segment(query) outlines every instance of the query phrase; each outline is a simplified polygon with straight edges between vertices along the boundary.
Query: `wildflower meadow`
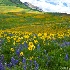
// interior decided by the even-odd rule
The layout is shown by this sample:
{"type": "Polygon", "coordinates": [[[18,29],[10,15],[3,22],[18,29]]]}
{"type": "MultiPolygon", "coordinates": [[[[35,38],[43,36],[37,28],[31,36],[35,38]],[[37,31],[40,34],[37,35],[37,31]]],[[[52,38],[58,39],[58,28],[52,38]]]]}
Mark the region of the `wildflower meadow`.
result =
{"type": "Polygon", "coordinates": [[[32,13],[18,13],[20,12],[15,13],[11,12],[13,13],[4,13],[0,14],[0,70],[70,70],[70,16],[63,14],[63,15],[47,13],[38,14],[32,13]]]}

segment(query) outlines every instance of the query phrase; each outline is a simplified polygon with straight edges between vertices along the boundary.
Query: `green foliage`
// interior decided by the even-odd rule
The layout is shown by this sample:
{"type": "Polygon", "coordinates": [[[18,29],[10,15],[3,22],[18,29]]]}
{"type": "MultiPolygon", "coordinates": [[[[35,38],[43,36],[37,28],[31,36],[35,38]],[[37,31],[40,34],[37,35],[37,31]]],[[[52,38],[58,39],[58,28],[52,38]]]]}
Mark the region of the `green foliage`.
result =
{"type": "MultiPolygon", "coordinates": [[[[70,26],[70,16],[65,15],[56,16],[52,14],[48,13],[35,14],[35,13],[15,12],[17,13],[11,12],[12,13],[8,12],[9,13],[1,13],[0,16],[0,33],[1,31],[0,36],[0,56],[1,55],[4,55],[4,59],[3,64],[6,69],[7,70],[11,70],[9,69],[16,70],[23,70],[23,66],[26,65],[21,63],[24,56],[26,58],[27,70],[30,70],[28,69],[32,68],[32,70],[34,70],[35,66],[34,63],[35,59],[39,65],[39,66],[38,70],[62,70],[70,68],[70,43],[69,45],[70,41],[70,35],[69,37],[70,31],[69,32],[70,26]],[[9,68],[4,64],[8,63],[7,64],[11,62],[11,57],[13,57],[19,61],[16,65],[9,68]],[[44,29],[45,30],[46,30],[45,32],[47,32],[47,36],[49,36],[49,35],[54,33],[55,35],[56,33],[54,40],[51,35],[49,39],[45,38],[43,38],[44,29]],[[30,45],[28,45],[29,42],[33,42],[34,46],[35,44],[35,49],[31,51],[27,49],[29,48],[25,47],[30,45]],[[19,52],[23,52],[23,56],[20,56],[16,54],[16,50],[19,48],[21,48],[21,51],[19,52]],[[32,61],[32,67],[30,67],[30,63],[29,61],[31,56],[33,56],[32,61]],[[57,33],[60,32],[59,35],[62,35],[62,38],[58,38],[58,37],[57,33]],[[36,33],[36,29],[38,33],[42,33],[42,36],[38,36],[38,34],[36,33]],[[28,34],[29,38],[30,39],[25,38],[25,34],[27,36],[28,34]],[[34,40],[38,40],[38,43],[34,43],[34,40]],[[24,42],[26,42],[26,46],[24,46],[24,42]],[[11,52],[11,48],[15,49],[14,50],[14,51],[12,50],[11,52]],[[34,39],[34,34],[37,37],[35,38],[34,39]],[[29,31],[29,34],[26,33],[29,31]],[[30,33],[31,31],[32,33],[32,34],[30,33]],[[3,39],[3,42],[1,42],[2,41],[3,39]],[[48,29],[50,30],[47,30],[48,29]],[[22,64],[19,64],[20,63],[22,64]]],[[[1,56],[0,57],[1,60],[1,56]]]]}

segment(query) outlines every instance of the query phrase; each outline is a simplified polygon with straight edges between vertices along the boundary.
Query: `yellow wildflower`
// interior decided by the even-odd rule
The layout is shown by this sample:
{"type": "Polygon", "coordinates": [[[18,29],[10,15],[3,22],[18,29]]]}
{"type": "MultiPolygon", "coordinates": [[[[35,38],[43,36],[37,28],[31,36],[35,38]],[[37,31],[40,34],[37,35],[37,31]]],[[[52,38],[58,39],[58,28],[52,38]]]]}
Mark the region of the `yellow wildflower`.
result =
{"type": "Polygon", "coordinates": [[[7,41],[10,42],[10,40],[7,41]]]}
{"type": "Polygon", "coordinates": [[[4,34],[4,37],[8,36],[6,35],[8,34],[4,34]]]}
{"type": "Polygon", "coordinates": [[[16,42],[20,42],[20,39],[17,39],[16,42]]]}
{"type": "Polygon", "coordinates": [[[29,42],[29,46],[33,45],[33,42],[29,42]]]}
{"type": "Polygon", "coordinates": [[[34,40],[36,37],[37,36],[34,36],[34,40]]]}
{"type": "Polygon", "coordinates": [[[36,40],[34,40],[35,45],[37,43],[39,42],[36,40]]]}
{"type": "Polygon", "coordinates": [[[41,35],[42,37],[42,33],[38,33],[39,38],[41,35]]]}
{"type": "Polygon", "coordinates": [[[14,40],[13,45],[15,45],[15,41],[14,40]]]}
{"type": "Polygon", "coordinates": [[[28,47],[28,50],[32,50],[32,47],[28,47]]]}
{"type": "Polygon", "coordinates": [[[31,46],[30,47],[29,45],[28,50],[32,50],[31,51],[35,49],[35,46],[33,45],[31,46]]]}
{"type": "Polygon", "coordinates": [[[35,48],[35,46],[33,46],[33,51],[35,48]]]}
{"type": "Polygon", "coordinates": [[[19,62],[19,65],[22,65],[22,62],[19,62]]]}
{"type": "Polygon", "coordinates": [[[21,43],[24,44],[24,42],[21,43]]]}
{"type": "Polygon", "coordinates": [[[23,37],[28,39],[29,37],[29,35],[26,35],[23,37]]]}
{"type": "Polygon", "coordinates": [[[7,38],[8,39],[10,39],[9,35],[7,38]]]}
{"type": "Polygon", "coordinates": [[[13,52],[14,52],[14,48],[9,49],[13,52]]]}
{"type": "Polygon", "coordinates": [[[20,56],[23,56],[23,52],[20,52],[20,56]]]}
{"type": "Polygon", "coordinates": [[[15,42],[16,39],[17,38],[13,38],[15,42]]]}
{"type": "Polygon", "coordinates": [[[30,57],[30,60],[34,59],[33,58],[33,57],[34,56],[30,57]]]}

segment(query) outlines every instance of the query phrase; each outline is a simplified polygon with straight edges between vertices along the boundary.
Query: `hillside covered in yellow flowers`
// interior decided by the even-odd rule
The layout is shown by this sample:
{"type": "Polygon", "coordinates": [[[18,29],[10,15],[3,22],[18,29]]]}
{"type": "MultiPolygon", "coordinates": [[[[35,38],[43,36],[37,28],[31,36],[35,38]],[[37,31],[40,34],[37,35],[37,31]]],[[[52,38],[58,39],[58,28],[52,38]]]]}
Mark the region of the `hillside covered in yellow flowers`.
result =
{"type": "Polygon", "coordinates": [[[65,70],[63,69],[69,70],[70,68],[70,15],[60,13],[56,13],[40,12],[35,10],[35,11],[26,7],[20,6],[10,2],[10,0],[7,0],[5,3],[5,0],[1,0],[0,3],[0,70],[11,70],[9,69],[16,70],[65,70]],[[8,4],[10,5],[7,5],[8,4]]]}

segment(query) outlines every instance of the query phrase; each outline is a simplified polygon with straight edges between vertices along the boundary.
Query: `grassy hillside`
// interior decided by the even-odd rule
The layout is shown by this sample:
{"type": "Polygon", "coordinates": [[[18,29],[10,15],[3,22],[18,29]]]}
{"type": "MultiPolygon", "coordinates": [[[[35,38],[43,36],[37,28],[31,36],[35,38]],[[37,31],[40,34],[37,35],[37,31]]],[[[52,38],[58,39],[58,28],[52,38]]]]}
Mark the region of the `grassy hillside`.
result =
{"type": "Polygon", "coordinates": [[[26,6],[19,1],[17,0],[0,0],[0,5],[9,6],[17,6],[25,8],[28,8],[26,6]]]}
{"type": "Polygon", "coordinates": [[[0,70],[69,70],[70,68],[70,15],[58,13],[43,13],[36,11],[30,9],[26,7],[20,3],[18,5],[19,0],[16,1],[14,0],[11,1],[15,1],[15,3],[10,1],[10,0],[0,0],[0,70]]]}
{"type": "Polygon", "coordinates": [[[47,25],[53,24],[57,24],[55,25],[60,26],[65,27],[63,26],[68,27],[69,27],[70,21],[70,16],[64,16],[66,15],[60,16],[55,16],[51,14],[46,13],[48,14],[40,14],[36,13],[38,14],[34,13],[26,13],[22,12],[24,13],[16,12],[18,13],[12,12],[14,13],[8,13],[2,14],[1,12],[0,17],[0,21],[1,25],[0,23],[0,29],[11,28],[17,26],[21,26],[27,24],[25,25],[29,24],[42,25],[46,25],[49,24],[47,25]],[[6,24],[6,25],[5,26],[5,24],[6,24]]]}
{"type": "Polygon", "coordinates": [[[25,67],[28,70],[30,69],[35,70],[35,69],[44,70],[62,70],[70,68],[70,16],[66,15],[56,15],[49,13],[47,13],[43,14],[45,13],[40,14],[32,13],[16,12],[18,13],[14,12],[10,12],[6,13],[1,13],[0,16],[0,47],[1,45],[0,52],[0,58],[1,62],[0,63],[2,67],[0,67],[0,70],[3,68],[3,69],[10,70],[10,69],[15,70],[25,70],[25,67]]]}
{"type": "Polygon", "coordinates": [[[0,0],[0,13],[15,12],[33,12],[33,13],[37,12],[40,13],[38,11],[34,10],[33,10],[29,8],[23,4],[18,0],[0,0]]]}

